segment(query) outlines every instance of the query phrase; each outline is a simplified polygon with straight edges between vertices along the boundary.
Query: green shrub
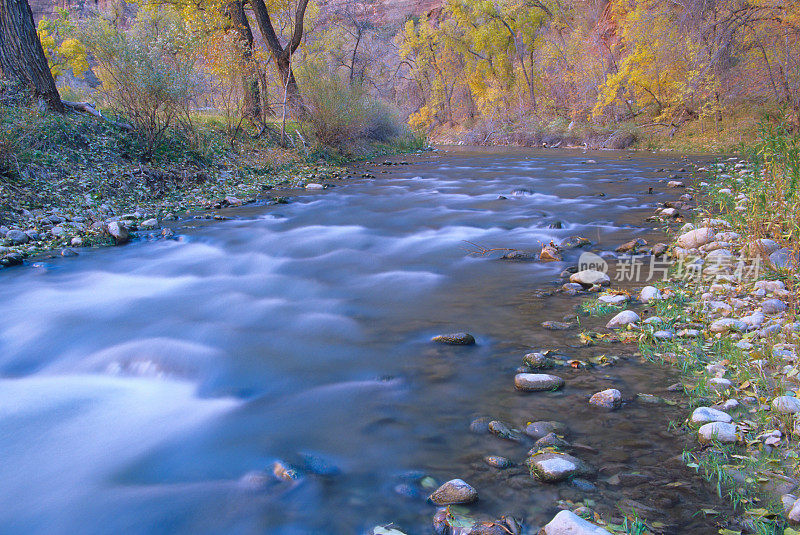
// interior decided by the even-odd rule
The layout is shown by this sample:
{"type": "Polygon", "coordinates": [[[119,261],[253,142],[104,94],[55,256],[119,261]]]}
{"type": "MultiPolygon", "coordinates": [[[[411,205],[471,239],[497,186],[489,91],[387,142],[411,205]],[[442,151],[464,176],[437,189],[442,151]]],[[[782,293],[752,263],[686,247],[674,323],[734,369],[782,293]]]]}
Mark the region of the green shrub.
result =
{"type": "Polygon", "coordinates": [[[199,77],[195,69],[196,60],[192,35],[169,19],[156,21],[145,18],[137,21],[130,30],[120,30],[99,18],[83,26],[80,38],[97,62],[93,70],[102,83],[99,90],[109,107],[131,125],[141,144],[145,156],[150,157],[162,146],[173,128],[177,127],[185,134],[193,129],[190,118],[190,103],[199,85],[199,77]]]}
{"type": "Polygon", "coordinates": [[[405,128],[397,115],[387,103],[369,94],[360,87],[346,83],[335,75],[323,74],[308,68],[299,75],[304,100],[308,110],[304,125],[318,143],[337,148],[362,140],[387,142],[405,133],[405,128]]]}

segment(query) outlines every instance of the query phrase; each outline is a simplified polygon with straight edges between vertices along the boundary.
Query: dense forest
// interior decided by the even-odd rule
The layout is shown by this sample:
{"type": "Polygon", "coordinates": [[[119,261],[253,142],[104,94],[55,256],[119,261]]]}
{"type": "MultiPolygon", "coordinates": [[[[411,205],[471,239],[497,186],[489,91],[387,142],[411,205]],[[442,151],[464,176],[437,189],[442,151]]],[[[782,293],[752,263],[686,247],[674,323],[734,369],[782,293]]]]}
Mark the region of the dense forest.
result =
{"type": "MultiPolygon", "coordinates": [[[[138,130],[150,146],[171,126],[191,123],[191,115],[205,110],[222,116],[231,139],[244,130],[300,118],[317,141],[333,145],[356,137],[386,138],[397,133],[395,115],[407,120],[412,129],[435,137],[454,132],[471,132],[470,142],[492,143],[503,130],[576,132],[583,126],[634,136],[639,132],[660,132],[669,138],[687,126],[713,135],[741,122],[752,123],[766,116],[780,116],[797,125],[800,114],[800,5],[791,1],[615,0],[504,0],[498,1],[446,0],[440,5],[414,5],[387,15],[388,4],[342,0],[322,3],[252,0],[218,1],[151,0],[134,3],[108,3],[55,8],[38,21],[37,32],[53,76],[66,100],[87,101],[112,110],[138,130]]],[[[19,3],[8,1],[5,10],[19,3]]]]}

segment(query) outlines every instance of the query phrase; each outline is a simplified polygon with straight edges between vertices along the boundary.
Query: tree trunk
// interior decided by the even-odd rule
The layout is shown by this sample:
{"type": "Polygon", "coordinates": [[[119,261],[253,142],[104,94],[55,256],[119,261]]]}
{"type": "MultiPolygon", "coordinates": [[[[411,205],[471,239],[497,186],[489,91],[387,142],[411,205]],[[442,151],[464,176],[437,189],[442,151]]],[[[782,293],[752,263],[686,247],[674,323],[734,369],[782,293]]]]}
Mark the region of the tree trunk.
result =
{"type": "Polygon", "coordinates": [[[0,0],[0,66],[5,76],[29,90],[32,97],[43,100],[50,110],[63,113],[65,109],[61,100],[36,31],[31,10],[27,0],[0,0]]]}
{"type": "Polygon", "coordinates": [[[290,40],[285,47],[281,45],[280,41],[275,31],[267,8],[264,0],[250,0],[260,32],[274,60],[281,77],[282,84],[285,88],[287,104],[299,115],[305,115],[306,111],[291,65],[291,56],[299,46],[302,39],[304,16],[309,0],[299,0],[295,14],[295,19],[290,40]]]}
{"type": "MultiPolygon", "coordinates": [[[[236,0],[229,3],[226,10],[237,36],[243,47],[243,60],[248,69],[253,67],[252,62],[254,38],[241,0],[236,0]]],[[[262,115],[258,73],[254,71],[244,73],[242,77],[243,95],[243,116],[259,119],[262,115]]]]}

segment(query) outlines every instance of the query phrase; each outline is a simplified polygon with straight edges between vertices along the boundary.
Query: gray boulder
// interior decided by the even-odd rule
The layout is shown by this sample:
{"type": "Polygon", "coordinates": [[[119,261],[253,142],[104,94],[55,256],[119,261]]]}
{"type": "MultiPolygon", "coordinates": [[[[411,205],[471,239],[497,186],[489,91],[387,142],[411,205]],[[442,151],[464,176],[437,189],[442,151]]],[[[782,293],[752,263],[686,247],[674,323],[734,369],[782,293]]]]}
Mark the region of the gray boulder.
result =
{"type": "Polygon", "coordinates": [[[548,374],[524,373],[520,373],[515,376],[514,385],[519,390],[529,392],[555,390],[564,386],[565,381],[560,377],[548,374]]]}
{"type": "Polygon", "coordinates": [[[614,329],[621,328],[634,323],[638,322],[640,319],[639,315],[630,310],[626,310],[619,313],[612,318],[605,326],[610,329],[614,329]]]}
{"type": "Polygon", "coordinates": [[[562,481],[574,476],[584,476],[589,475],[593,472],[591,468],[582,461],[572,456],[566,454],[551,452],[533,454],[527,461],[532,476],[544,482],[554,483],[562,481]]]}

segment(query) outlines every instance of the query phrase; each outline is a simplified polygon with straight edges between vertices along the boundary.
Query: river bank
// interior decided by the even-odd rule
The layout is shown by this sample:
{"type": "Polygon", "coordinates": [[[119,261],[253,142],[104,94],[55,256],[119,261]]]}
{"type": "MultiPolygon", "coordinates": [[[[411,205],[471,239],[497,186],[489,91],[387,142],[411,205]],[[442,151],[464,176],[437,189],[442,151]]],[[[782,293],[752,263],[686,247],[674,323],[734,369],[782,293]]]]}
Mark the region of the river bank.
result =
{"type": "Polygon", "coordinates": [[[797,315],[797,222],[795,189],[797,153],[790,139],[763,133],[751,160],[730,158],[696,169],[690,180],[670,182],[676,192],[675,200],[661,204],[653,217],[672,227],[669,251],[662,257],[651,256],[646,247],[632,243],[623,262],[640,268],[628,269],[631,280],[641,278],[655,263],[663,277],[633,294],[622,292],[601,295],[597,302],[588,301],[583,309],[603,316],[616,312],[607,325],[620,340],[637,344],[645,358],[677,367],[683,374],[679,387],[690,400],[685,420],[673,422],[675,427],[697,437],[697,445],[684,453],[686,465],[702,474],[742,515],[744,533],[793,534],[800,517],[798,469],[800,426],[797,415],[800,411],[797,350],[799,326],[797,315]],[[626,304],[639,303],[635,311],[626,304]]]}
{"type": "Polygon", "coordinates": [[[124,244],[138,231],[147,231],[148,236],[172,237],[166,224],[183,218],[224,219],[216,210],[265,200],[279,204],[287,202],[283,192],[290,189],[327,187],[321,183],[340,180],[348,176],[347,164],[363,159],[421,149],[425,143],[415,138],[403,138],[389,144],[361,143],[345,154],[331,149],[305,147],[298,137],[294,147],[283,148],[266,135],[256,139],[246,138],[234,146],[227,143],[222,132],[207,128],[196,135],[206,137],[201,148],[177,139],[162,153],[150,158],[136,157],[136,147],[128,135],[92,118],[41,114],[24,108],[3,108],[0,112],[0,125],[3,129],[0,141],[0,268],[19,265],[27,258],[53,255],[76,256],[82,248],[124,244]]]}

